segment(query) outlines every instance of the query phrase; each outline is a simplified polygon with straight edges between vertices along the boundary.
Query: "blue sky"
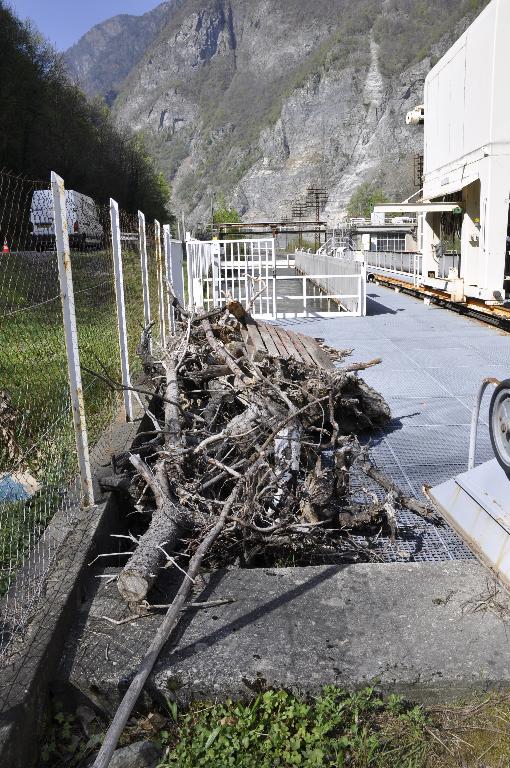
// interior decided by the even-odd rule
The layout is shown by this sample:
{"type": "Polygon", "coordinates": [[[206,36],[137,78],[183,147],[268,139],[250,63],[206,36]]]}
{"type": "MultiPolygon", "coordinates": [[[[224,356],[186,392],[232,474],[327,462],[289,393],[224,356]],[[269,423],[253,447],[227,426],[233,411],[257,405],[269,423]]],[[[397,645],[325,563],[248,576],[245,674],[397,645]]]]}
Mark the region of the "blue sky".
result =
{"type": "Polygon", "coordinates": [[[30,18],[44,36],[50,40],[59,51],[66,50],[94,25],[114,15],[124,13],[136,15],[140,15],[158,5],[161,0],[6,0],[18,17],[25,19],[30,18]]]}

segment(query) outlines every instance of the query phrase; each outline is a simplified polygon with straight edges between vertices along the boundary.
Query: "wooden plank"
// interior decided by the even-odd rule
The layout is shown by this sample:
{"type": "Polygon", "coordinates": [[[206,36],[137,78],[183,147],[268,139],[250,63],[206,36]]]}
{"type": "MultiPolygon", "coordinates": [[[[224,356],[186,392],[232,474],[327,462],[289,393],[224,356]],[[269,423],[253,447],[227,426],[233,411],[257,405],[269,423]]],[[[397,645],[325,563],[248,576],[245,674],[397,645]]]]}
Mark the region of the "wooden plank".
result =
{"type": "Polygon", "coordinates": [[[273,329],[280,339],[287,350],[289,358],[293,358],[299,362],[304,362],[299,352],[294,345],[291,338],[288,333],[284,329],[277,327],[273,326],[273,329]]]}
{"type": "Polygon", "coordinates": [[[263,323],[258,323],[258,328],[266,347],[268,353],[270,357],[281,357],[280,353],[267,326],[263,323]]]}
{"type": "Polygon", "coordinates": [[[264,323],[265,328],[268,333],[271,337],[276,348],[278,353],[278,356],[284,359],[287,359],[289,355],[285,347],[278,336],[274,331],[274,327],[270,324],[264,323]]]}
{"type": "Polygon", "coordinates": [[[301,340],[298,334],[290,330],[288,333],[292,340],[295,346],[298,350],[304,362],[309,365],[315,366],[316,362],[312,356],[311,356],[301,340]]]}
{"type": "Polygon", "coordinates": [[[310,355],[314,360],[317,364],[316,354],[317,350],[317,342],[310,337],[300,333],[295,333],[299,338],[307,350],[310,355]]]}
{"type": "Polygon", "coordinates": [[[307,350],[318,366],[327,369],[334,369],[335,367],[329,355],[320,348],[318,342],[306,335],[300,333],[297,334],[307,350]]]}
{"type": "Polygon", "coordinates": [[[313,338],[300,333],[289,331],[274,325],[248,317],[246,321],[246,326],[242,328],[242,335],[252,360],[259,351],[272,357],[279,357],[285,359],[294,359],[305,364],[334,370],[334,365],[328,354],[321,349],[317,341],[313,338]]]}

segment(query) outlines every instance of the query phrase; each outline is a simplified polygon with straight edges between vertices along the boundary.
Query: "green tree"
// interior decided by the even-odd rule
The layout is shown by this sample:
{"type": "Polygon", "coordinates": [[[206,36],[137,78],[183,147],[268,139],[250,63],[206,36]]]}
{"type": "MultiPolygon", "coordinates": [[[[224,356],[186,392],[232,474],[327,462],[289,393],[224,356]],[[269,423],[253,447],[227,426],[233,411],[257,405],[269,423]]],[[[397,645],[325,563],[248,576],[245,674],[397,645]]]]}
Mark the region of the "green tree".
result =
{"type": "Polygon", "coordinates": [[[148,155],[142,136],[133,137],[113,126],[108,107],[103,100],[88,101],[83,93],[69,80],[62,60],[47,42],[30,25],[19,20],[4,0],[0,0],[0,49],[3,55],[0,70],[0,103],[2,110],[2,128],[0,132],[0,167],[36,179],[47,180],[52,169],[63,177],[67,187],[92,196],[97,202],[106,203],[111,195],[127,211],[143,210],[147,217],[168,221],[169,187],[148,155]]]}
{"type": "MultiPolygon", "coordinates": [[[[218,225],[235,223],[239,223],[241,219],[240,213],[234,208],[230,207],[226,201],[225,196],[221,194],[216,203],[216,207],[213,208],[213,221],[214,225],[218,225]]],[[[237,230],[233,229],[229,229],[227,233],[222,235],[223,238],[228,239],[242,239],[243,235],[237,230]]]]}
{"type": "Polygon", "coordinates": [[[382,189],[378,188],[374,183],[364,182],[358,186],[352,195],[348,203],[347,209],[347,213],[350,218],[355,218],[360,217],[369,218],[375,205],[382,204],[388,202],[388,198],[382,189]]]}
{"type": "Polygon", "coordinates": [[[213,220],[214,224],[233,223],[238,223],[240,220],[240,213],[235,209],[230,207],[227,203],[224,195],[220,195],[216,205],[213,210],[213,220]]]}

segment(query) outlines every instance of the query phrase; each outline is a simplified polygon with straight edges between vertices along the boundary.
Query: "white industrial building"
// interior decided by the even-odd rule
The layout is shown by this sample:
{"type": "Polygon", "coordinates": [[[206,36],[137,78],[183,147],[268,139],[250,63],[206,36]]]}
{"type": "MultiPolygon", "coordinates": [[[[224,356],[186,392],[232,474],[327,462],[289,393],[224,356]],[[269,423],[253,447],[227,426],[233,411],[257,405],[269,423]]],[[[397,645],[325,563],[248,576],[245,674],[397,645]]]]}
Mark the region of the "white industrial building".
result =
{"type": "Polygon", "coordinates": [[[510,183],[510,98],[507,81],[510,70],[510,0],[493,0],[430,72],[425,81],[424,110],[424,160],[423,203],[395,206],[377,206],[376,211],[413,212],[420,214],[419,243],[423,254],[421,279],[423,284],[445,291],[457,300],[476,298],[490,303],[504,301],[510,287],[504,277],[510,273],[508,255],[510,183]],[[460,262],[447,280],[438,276],[438,246],[444,239],[444,227],[460,230],[461,252],[460,262]],[[461,216],[457,228],[450,217],[461,216]]]}

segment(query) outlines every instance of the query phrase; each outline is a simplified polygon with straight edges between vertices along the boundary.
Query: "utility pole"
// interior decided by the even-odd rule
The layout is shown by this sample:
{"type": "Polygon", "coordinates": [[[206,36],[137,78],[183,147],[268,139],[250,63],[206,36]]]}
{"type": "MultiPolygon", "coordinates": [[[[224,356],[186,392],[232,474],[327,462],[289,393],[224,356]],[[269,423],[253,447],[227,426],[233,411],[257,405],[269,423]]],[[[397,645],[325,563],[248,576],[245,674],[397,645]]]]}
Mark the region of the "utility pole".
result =
{"type": "Polygon", "coordinates": [[[320,212],[324,209],[328,199],[327,191],[325,188],[313,187],[309,187],[307,190],[307,197],[310,207],[315,208],[316,220],[317,225],[315,239],[315,249],[318,250],[320,246],[320,212]]]}
{"type": "MultiPolygon", "coordinates": [[[[286,229],[286,225],[290,222],[289,217],[285,216],[283,216],[281,220],[281,224],[283,225],[283,229],[286,229]]],[[[286,231],[285,236],[285,250],[287,253],[288,247],[288,234],[286,231]]],[[[283,242],[283,237],[282,240],[283,242]]]]}
{"type": "MultiPolygon", "coordinates": [[[[309,204],[301,202],[296,202],[292,204],[292,218],[297,218],[300,222],[303,218],[303,217],[309,209],[309,204]]],[[[298,243],[298,247],[302,248],[303,243],[302,232],[302,228],[303,227],[299,226],[298,243]]]]}

